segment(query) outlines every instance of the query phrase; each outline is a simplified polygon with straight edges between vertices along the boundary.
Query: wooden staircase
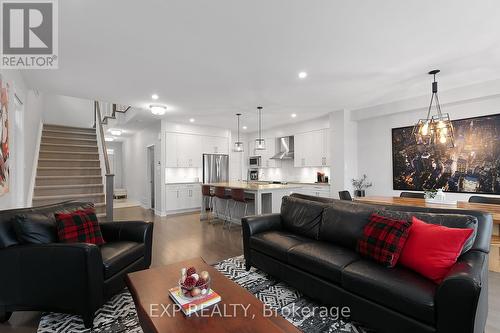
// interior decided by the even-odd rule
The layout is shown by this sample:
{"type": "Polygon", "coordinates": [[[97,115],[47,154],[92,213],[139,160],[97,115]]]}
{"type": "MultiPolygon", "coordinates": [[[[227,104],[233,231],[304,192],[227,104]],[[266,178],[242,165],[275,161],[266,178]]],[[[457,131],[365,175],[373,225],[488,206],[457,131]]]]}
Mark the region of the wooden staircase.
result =
{"type": "Polygon", "coordinates": [[[42,134],[33,198],[33,206],[48,204],[69,200],[76,200],[94,203],[99,217],[105,215],[105,195],[97,141],[96,130],[92,128],[83,128],[44,124],[42,134]]]}

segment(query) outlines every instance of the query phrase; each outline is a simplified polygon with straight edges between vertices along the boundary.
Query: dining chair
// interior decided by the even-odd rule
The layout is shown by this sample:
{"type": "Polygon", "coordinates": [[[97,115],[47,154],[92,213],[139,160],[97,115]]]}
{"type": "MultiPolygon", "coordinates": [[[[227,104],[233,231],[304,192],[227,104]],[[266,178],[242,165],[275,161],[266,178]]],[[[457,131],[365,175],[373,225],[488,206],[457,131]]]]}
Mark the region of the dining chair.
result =
{"type": "Polygon", "coordinates": [[[469,199],[469,203],[476,203],[493,204],[500,205],[500,198],[489,197],[479,196],[471,196],[469,199]]]}
{"type": "Polygon", "coordinates": [[[340,200],[352,201],[352,198],[349,191],[345,190],[343,191],[339,191],[339,196],[340,200]]]}
{"type": "Polygon", "coordinates": [[[408,192],[401,192],[400,195],[400,197],[405,198],[415,198],[424,199],[425,197],[424,193],[408,192]]]}

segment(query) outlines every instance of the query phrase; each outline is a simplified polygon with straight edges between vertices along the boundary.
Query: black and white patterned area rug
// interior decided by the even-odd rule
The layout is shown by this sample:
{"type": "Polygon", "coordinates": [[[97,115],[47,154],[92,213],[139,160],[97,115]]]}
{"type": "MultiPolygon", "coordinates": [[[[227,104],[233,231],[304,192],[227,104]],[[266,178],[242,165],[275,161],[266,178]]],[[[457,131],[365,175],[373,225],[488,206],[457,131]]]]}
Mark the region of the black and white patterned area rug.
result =
{"type": "MultiPolygon", "coordinates": [[[[338,333],[365,333],[370,332],[362,327],[340,318],[325,316],[310,312],[304,316],[301,308],[313,309],[321,306],[306,297],[298,291],[272,278],[262,271],[254,268],[247,272],[244,267],[244,261],[243,256],[227,259],[213,266],[226,276],[248,290],[269,307],[275,310],[300,330],[306,333],[317,333],[321,332],[338,333]]],[[[47,313],[42,316],[37,333],[142,333],[132,298],[127,290],[114,297],[96,312],[93,329],[85,329],[80,316],[55,313],[47,313]]]]}

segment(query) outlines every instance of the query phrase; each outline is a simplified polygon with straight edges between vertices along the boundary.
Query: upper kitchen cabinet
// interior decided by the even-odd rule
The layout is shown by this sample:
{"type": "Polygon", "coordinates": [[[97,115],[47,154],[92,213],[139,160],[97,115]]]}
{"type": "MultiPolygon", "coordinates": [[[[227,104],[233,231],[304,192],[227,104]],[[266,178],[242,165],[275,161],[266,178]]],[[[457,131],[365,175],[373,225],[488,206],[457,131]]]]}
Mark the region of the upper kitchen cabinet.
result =
{"type": "Polygon", "coordinates": [[[227,154],[229,153],[229,149],[228,138],[223,137],[209,136],[203,136],[202,139],[203,139],[202,146],[203,153],[210,154],[227,154]]]}
{"type": "Polygon", "coordinates": [[[294,167],[314,167],[329,166],[329,131],[325,129],[296,134],[294,137],[295,144],[294,161],[294,167]]]}
{"type": "Polygon", "coordinates": [[[198,135],[179,133],[174,133],[166,132],[166,167],[200,168],[202,165],[202,137],[198,135]]]}
{"type": "Polygon", "coordinates": [[[276,153],[276,138],[265,138],[266,150],[255,150],[255,140],[250,140],[249,145],[249,156],[261,156],[261,163],[260,168],[266,168],[281,167],[281,160],[271,159],[276,153]]]}

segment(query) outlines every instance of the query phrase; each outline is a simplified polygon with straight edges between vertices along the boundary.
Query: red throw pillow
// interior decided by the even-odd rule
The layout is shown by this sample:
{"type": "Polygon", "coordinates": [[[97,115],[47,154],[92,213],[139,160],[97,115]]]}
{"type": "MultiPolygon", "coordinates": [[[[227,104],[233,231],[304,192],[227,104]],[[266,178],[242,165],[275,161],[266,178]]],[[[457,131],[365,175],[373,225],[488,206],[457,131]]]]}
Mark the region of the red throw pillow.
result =
{"type": "Polygon", "coordinates": [[[89,209],[79,210],[69,213],[56,213],[55,215],[59,241],[66,243],[76,243],[74,242],[90,243],[98,245],[105,243],[98,222],[94,208],[87,208],[89,209]]]}
{"type": "Polygon", "coordinates": [[[467,228],[463,229],[459,228],[451,228],[439,225],[429,224],[412,216],[412,224],[408,238],[401,255],[400,261],[401,265],[405,266],[438,283],[440,283],[457,260],[467,239],[472,235],[473,229],[467,228]]]}
{"type": "Polygon", "coordinates": [[[357,243],[357,251],[364,256],[369,257],[382,264],[390,268],[394,267],[398,261],[400,255],[407,238],[411,222],[403,220],[398,220],[385,217],[375,214],[370,215],[370,222],[364,227],[363,236],[357,243]]]}

